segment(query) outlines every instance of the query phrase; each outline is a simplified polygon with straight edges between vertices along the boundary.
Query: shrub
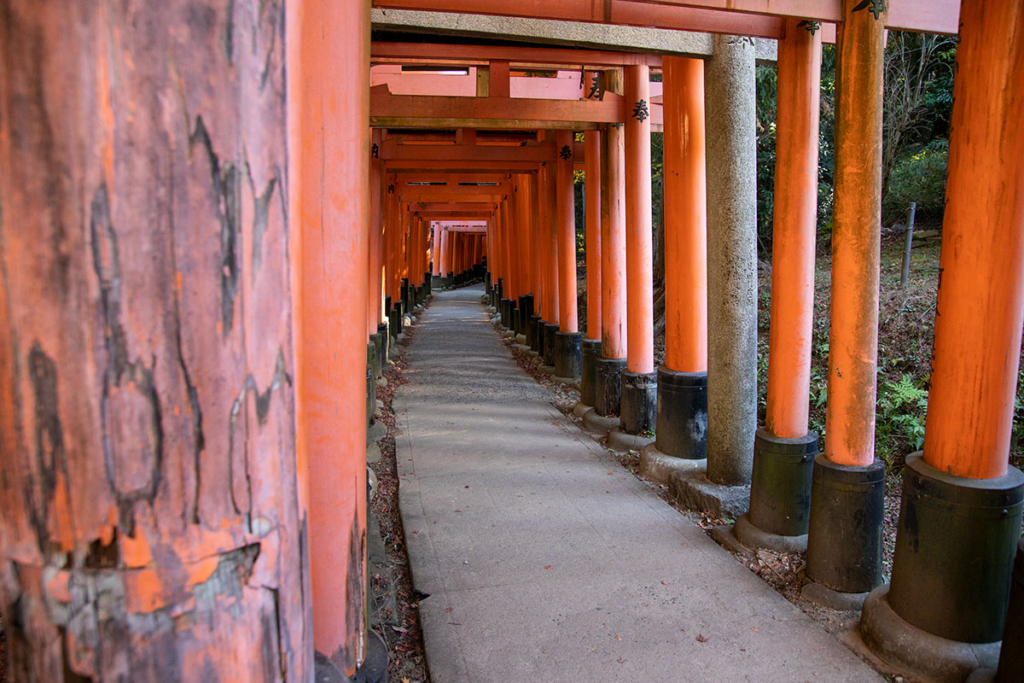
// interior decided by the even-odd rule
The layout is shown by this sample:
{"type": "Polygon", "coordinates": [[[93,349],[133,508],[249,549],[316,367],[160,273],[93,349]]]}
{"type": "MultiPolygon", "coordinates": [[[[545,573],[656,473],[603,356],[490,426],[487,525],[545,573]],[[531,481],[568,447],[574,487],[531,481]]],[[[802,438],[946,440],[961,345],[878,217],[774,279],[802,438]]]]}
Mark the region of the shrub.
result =
{"type": "Polygon", "coordinates": [[[897,220],[903,216],[911,202],[917,202],[917,219],[926,223],[941,223],[945,197],[946,172],[948,153],[948,140],[935,140],[919,150],[900,159],[893,168],[886,194],[883,200],[883,218],[887,221],[897,220]]]}

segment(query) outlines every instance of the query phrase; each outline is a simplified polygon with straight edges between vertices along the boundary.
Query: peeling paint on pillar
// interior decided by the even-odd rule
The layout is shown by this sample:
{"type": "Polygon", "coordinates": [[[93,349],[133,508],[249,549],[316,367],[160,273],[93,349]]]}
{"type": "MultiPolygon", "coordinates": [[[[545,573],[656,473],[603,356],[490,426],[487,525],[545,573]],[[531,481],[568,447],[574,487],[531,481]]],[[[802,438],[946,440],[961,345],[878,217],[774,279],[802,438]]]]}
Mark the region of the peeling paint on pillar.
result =
{"type": "Polygon", "coordinates": [[[11,0],[0,5],[0,164],[14,173],[0,174],[0,596],[8,640],[8,678],[12,681],[202,680],[306,681],[312,673],[305,507],[299,495],[295,458],[287,207],[278,188],[285,166],[284,7],[278,2],[195,0],[189,3],[45,3],[11,0]]]}

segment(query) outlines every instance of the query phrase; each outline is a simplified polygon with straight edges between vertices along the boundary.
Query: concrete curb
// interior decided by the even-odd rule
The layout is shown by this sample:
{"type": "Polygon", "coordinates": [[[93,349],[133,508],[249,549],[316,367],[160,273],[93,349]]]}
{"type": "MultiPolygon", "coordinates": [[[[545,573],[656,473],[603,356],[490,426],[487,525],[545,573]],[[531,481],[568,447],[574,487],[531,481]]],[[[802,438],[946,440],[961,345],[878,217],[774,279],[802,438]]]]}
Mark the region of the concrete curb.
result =
{"type": "Polygon", "coordinates": [[[692,460],[668,455],[660,451],[655,443],[651,443],[641,450],[640,473],[647,478],[655,482],[667,485],[673,473],[679,471],[706,470],[706,459],[692,460]]]}
{"type": "Polygon", "coordinates": [[[650,444],[654,442],[654,438],[631,434],[622,431],[621,426],[611,430],[608,434],[608,447],[620,452],[633,451],[640,451],[650,444]]]}
{"type": "Polygon", "coordinates": [[[749,514],[743,514],[737,519],[734,531],[737,541],[746,547],[754,549],[759,548],[788,553],[793,552],[806,552],[808,535],[792,536],[785,536],[766,532],[755,526],[749,519],[749,514]]]}
{"type": "Polygon", "coordinates": [[[596,410],[587,411],[583,416],[583,426],[585,430],[594,435],[604,436],[619,426],[619,417],[607,417],[599,415],[596,410]]]}
{"type": "Polygon", "coordinates": [[[719,518],[736,518],[748,511],[750,486],[732,486],[716,484],[707,479],[706,469],[692,469],[694,470],[673,472],[669,484],[673,498],[678,506],[698,511],[702,511],[719,518]]]}

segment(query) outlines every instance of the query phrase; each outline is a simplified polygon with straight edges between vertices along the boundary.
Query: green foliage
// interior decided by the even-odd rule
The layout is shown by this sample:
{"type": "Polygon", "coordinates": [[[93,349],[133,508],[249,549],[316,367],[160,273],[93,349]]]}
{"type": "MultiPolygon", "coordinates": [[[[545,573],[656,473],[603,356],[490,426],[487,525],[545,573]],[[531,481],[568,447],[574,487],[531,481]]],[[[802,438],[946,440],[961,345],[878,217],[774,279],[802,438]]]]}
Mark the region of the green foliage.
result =
{"type": "Polygon", "coordinates": [[[883,201],[883,219],[893,220],[902,216],[911,201],[917,202],[917,215],[924,222],[941,221],[944,204],[948,150],[948,141],[940,139],[933,142],[913,153],[909,153],[897,162],[890,177],[888,191],[883,201]]]}
{"type": "Polygon", "coordinates": [[[897,454],[905,455],[916,450],[920,450],[924,443],[925,421],[927,406],[928,391],[918,386],[911,376],[905,374],[896,382],[886,382],[882,385],[877,403],[876,423],[876,443],[879,454],[886,464],[891,467],[897,454]]]}

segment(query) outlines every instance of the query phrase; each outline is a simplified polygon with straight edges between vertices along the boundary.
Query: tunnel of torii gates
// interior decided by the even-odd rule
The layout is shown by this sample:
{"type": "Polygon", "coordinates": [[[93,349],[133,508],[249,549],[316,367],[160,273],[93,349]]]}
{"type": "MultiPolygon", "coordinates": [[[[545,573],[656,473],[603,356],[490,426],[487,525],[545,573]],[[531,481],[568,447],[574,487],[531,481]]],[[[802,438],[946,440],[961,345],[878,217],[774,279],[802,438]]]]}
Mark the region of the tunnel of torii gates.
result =
{"type": "Polygon", "coordinates": [[[823,0],[560,1],[379,0],[375,6],[649,26],[715,33],[713,56],[635,54],[549,47],[370,42],[370,2],[319,0],[134,3],[8,0],[0,5],[0,280],[0,446],[2,606],[10,681],[312,680],[315,666],[363,678],[375,639],[366,627],[367,444],[373,381],[406,319],[433,289],[483,277],[500,319],[564,378],[581,376],[582,402],[628,437],[658,429],[644,456],[668,469],[697,470],[722,487],[750,484],[750,510],[734,530],[745,544],[807,549],[807,596],[863,606],[860,633],[879,657],[905,673],[955,681],[995,657],[1007,622],[1002,666],[1022,652],[1020,616],[1006,620],[1011,568],[1020,532],[1024,475],[1008,465],[1024,301],[1024,0],[823,0]],[[874,456],[881,179],[883,47],[886,28],[959,34],[931,388],[924,448],[907,462],[891,584],[881,584],[883,466],[874,456]],[[836,36],[838,57],[827,419],[823,452],[808,427],[821,41],[836,36]],[[751,37],[778,39],[778,112],[767,424],[756,424],[756,319],[754,51],[751,37]],[[652,351],[651,126],[664,130],[666,359],[657,369],[652,351]],[[577,327],[573,171],[585,174],[587,329],[577,327]]]}

